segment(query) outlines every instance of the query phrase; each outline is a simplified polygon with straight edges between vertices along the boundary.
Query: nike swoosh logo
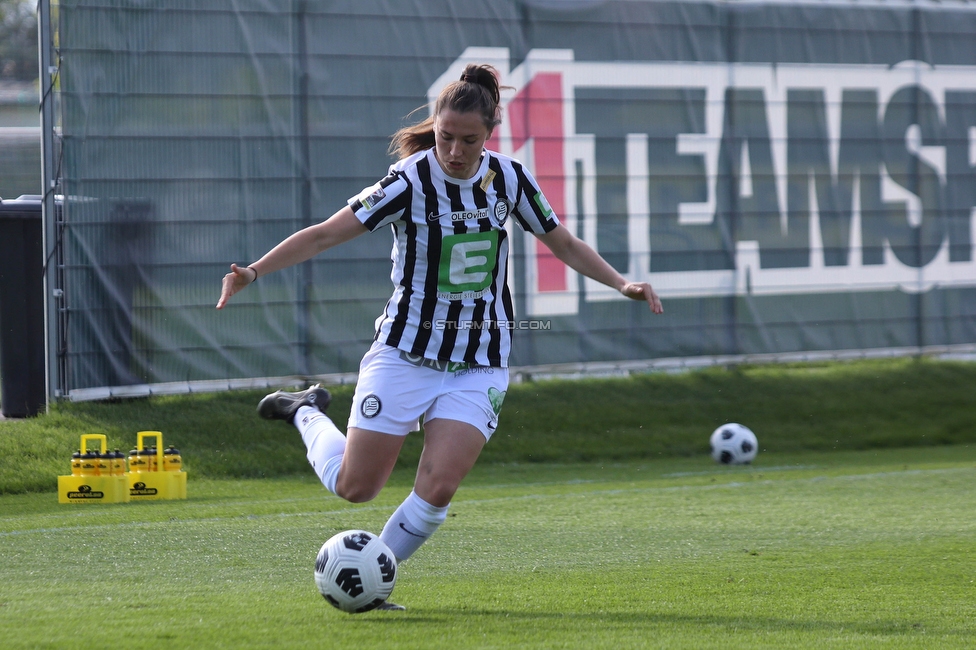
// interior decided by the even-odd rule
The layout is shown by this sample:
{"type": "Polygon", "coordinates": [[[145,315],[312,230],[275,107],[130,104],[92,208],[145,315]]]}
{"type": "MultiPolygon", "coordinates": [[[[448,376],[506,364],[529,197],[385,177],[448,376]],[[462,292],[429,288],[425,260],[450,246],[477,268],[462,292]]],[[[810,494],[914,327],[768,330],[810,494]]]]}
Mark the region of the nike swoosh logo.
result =
{"type": "Polygon", "coordinates": [[[494,423],[490,422],[487,425],[488,429],[493,430],[495,430],[497,426],[494,423]]]}
{"type": "Polygon", "coordinates": [[[398,524],[400,525],[399,526],[403,531],[412,536],[420,538],[425,538],[429,536],[416,534],[406,529],[403,523],[402,522],[398,524]]]}
{"type": "Polygon", "coordinates": [[[427,221],[430,222],[435,222],[439,220],[442,216],[446,216],[447,212],[443,215],[436,215],[432,213],[431,213],[427,215],[427,221]]]}

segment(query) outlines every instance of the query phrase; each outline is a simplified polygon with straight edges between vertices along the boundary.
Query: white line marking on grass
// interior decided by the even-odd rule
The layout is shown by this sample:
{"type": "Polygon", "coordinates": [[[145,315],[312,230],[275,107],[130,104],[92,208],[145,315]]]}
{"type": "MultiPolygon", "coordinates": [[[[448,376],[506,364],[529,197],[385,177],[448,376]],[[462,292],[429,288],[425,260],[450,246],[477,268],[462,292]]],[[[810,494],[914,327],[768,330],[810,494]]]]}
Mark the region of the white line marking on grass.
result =
{"type": "MultiPolygon", "coordinates": [[[[251,520],[277,518],[308,517],[343,514],[355,512],[382,510],[394,510],[396,505],[372,505],[352,508],[346,507],[335,510],[292,513],[272,513],[260,515],[250,514],[238,514],[221,517],[190,518],[182,519],[171,518],[165,520],[150,522],[125,522],[86,526],[73,526],[51,527],[0,532],[0,538],[22,535],[101,530],[129,528],[150,528],[158,526],[169,527],[176,525],[190,525],[200,523],[207,523],[238,520],[251,520]]],[[[272,501],[262,501],[262,503],[275,503],[272,501]]]]}
{"type": "MultiPolygon", "coordinates": [[[[774,480],[770,479],[713,483],[701,485],[655,486],[628,488],[617,488],[573,493],[574,497],[602,496],[616,494],[663,492],[674,492],[704,490],[710,491],[719,489],[789,483],[810,483],[835,480],[848,480],[886,478],[890,476],[921,475],[929,474],[933,475],[953,473],[971,472],[975,468],[964,467],[960,468],[950,468],[891,471],[855,475],[819,476],[791,479],[774,480]]],[[[564,499],[566,494],[529,494],[520,496],[505,496],[480,499],[457,501],[458,505],[463,504],[482,504],[515,500],[525,500],[555,498],[564,499]]]]}
{"type": "MultiPolygon", "coordinates": [[[[812,465],[784,465],[782,466],[772,466],[768,467],[762,466],[748,466],[742,467],[755,470],[757,472],[764,472],[813,469],[821,468],[824,466],[812,465]]],[[[720,475],[723,470],[708,470],[710,471],[680,472],[669,473],[661,475],[662,478],[678,478],[692,476],[720,475]]]]}
{"type": "MultiPolygon", "coordinates": [[[[809,483],[838,480],[844,481],[888,478],[894,476],[911,476],[968,473],[975,471],[973,467],[922,469],[878,472],[865,474],[808,477],[795,479],[738,481],[700,485],[666,486],[654,486],[592,490],[574,493],[573,497],[591,497],[622,494],[729,489],[737,489],[741,487],[788,483],[809,483]]],[[[155,522],[131,522],[85,526],[50,527],[0,532],[0,538],[13,536],[130,528],[172,527],[176,524],[187,525],[244,519],[251,520],[300,517],[324,517],[383,510],[392,511],[396,504],[342,506],[334,510],[322,510],[292,513],[272,513],[260,515],[247,515],[237,514],[228,516],[185,519],[171,519],[155,522]]],[[[482,499],[458,500],[456,506],[477,505],[497,502],[556,499],[566,499],[566,494],[538,494],[510,495],[482,499]]],[[[549,484],[574,485],[573,481],[549,484]]],[[[266,505],[277,501],[260,501],[266,505]]],[[[281,500],[286,502],[296,500],[290,498],[281,500]]]]}

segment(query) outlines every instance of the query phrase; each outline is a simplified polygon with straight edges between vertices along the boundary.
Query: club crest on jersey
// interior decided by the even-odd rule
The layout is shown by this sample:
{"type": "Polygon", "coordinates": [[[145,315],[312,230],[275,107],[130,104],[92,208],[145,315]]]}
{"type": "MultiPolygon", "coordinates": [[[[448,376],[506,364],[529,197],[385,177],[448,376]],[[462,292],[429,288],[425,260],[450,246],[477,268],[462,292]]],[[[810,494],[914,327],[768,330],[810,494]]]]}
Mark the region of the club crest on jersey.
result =
{"type": "Polygon", "coordinates": [[[499,198],[495,205],[494,211],[495,217],[498,227],[503,227],[507,220],[511,211],[511,204],[507,199],[499,198]]]}

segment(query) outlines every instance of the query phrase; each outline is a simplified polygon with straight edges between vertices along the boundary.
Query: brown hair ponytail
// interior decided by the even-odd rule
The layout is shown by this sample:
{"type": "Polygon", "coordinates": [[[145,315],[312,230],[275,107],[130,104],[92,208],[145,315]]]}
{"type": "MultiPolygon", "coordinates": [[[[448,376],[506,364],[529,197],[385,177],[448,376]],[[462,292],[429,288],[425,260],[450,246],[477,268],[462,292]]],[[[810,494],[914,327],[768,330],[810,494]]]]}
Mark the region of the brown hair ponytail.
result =
{"type": "Polygon", "coordinates": [[[402,128],[393,135],[389,149],[390,153],[401,159],[434,146],[435,142],[433,129],[434,117],[446,108],[462,113],[475,111],[479,112],[489,133],[501,122],[499,107],[501,86],[499,85],[498,72],[493,66],[485,64],[468,64],[458,80],[447,85],[440,93],[434,105],[434,114],[418,124],[402,128]]]}

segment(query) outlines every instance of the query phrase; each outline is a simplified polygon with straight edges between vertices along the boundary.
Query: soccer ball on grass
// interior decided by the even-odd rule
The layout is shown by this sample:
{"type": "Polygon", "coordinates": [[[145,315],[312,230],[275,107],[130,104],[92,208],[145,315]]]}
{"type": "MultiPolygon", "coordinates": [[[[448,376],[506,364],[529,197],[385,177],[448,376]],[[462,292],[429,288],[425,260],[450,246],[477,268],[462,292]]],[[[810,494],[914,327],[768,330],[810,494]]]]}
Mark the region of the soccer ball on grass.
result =
{"type": "Polygon", "coordinates": [[[746,464],[754,460],[758,452],[758,442],[754,433],[746,426],[736,423],[727,423],[717,428],[710,437],[711,454],[715,461],[724,464],[746,464]]]}
{"type": "Polygon", "coordinates": [[[393,591],[397,575],[397,564],[395,556],[389,548],[378,536],[364,530],[349,530],[335,535],[323,544],[316,558],[314,575],[316,584],[323,597],[336,608],[349,613],[360,613],[372,610],[385,601],[393,591]]]}

